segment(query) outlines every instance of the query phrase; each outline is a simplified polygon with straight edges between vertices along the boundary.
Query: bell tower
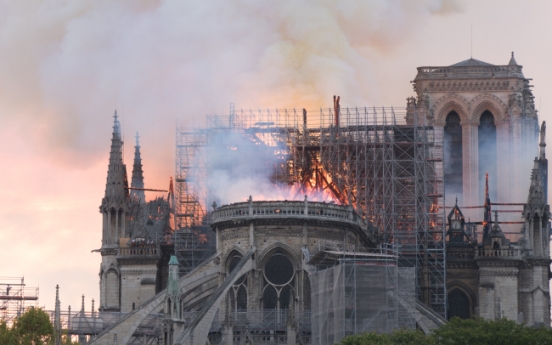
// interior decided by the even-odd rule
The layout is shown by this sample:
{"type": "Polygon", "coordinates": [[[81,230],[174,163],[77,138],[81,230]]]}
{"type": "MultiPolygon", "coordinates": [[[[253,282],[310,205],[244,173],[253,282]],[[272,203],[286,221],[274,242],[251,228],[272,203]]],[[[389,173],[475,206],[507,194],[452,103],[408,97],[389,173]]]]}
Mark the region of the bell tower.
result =
{"type": "Polygon", "coordinates": [[[498,202],[522,202],[528,184],[511,189],[512,181],[527,181],[524,177],[530,174],[531,159],[535,154],[538,135],[538,119],[531,89],[530,80],[523,75],[522,66],[517,63],[513,53],[507,65],[495,65],[471,58],[449,66],[428,66],[420,67],[412,85],[417,96],[408,99],[407,121],[413,123],[412,104],[424,114],[417,114],[418,123],[424,122],[429,125],[433,125],[437,134],[443,137],[445,192],[446,198],[451,202],[457,194],[462,205],[478,205],[483,198],[485,183],[485,173],[489,174],[491,200],[498,202]]]}

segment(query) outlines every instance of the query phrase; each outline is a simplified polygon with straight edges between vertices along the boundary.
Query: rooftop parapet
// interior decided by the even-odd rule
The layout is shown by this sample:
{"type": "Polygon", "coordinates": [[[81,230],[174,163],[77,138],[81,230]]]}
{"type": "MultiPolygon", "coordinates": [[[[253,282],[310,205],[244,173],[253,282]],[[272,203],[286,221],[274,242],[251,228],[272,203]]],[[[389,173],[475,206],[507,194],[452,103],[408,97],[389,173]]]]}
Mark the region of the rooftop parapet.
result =
{"type": "Polygon", "coordinates": [[[455,79],[466,79],[489,78],[525,78],[522,72],[522,66],[516,65],[505,65],[501,66],[495,65],[491,65],[487,66],[426,66],[417,68],[418,72],[414,81],[433,79],[442,79],[446,78],[455,79]]]}
{"type": "Polygon", "coordinates": [[[476,256],[477,258],[486,257],[490,257],[494,258],[498,257],[516,259],[520,259],[522,258],[522,254],[520,249],[512,249],[514,248],[506,249],[485,249],[481,248],[476,250],[476,256]]]}
{"type": "Polygon", "coordinates": [[[352,207],[348,206],[319,202],[299,201],[259,201],[253,202],[250,198],[250,202],[234,203],[217,208],[211,213],[211,224],[225,221],[243,219],[257,219],[281,217],[288,218],[298,218],[328,220],[343,222],[358,226],[362,228],[366,228],[366,224],[363,219],[357,216],[352,207]]]}

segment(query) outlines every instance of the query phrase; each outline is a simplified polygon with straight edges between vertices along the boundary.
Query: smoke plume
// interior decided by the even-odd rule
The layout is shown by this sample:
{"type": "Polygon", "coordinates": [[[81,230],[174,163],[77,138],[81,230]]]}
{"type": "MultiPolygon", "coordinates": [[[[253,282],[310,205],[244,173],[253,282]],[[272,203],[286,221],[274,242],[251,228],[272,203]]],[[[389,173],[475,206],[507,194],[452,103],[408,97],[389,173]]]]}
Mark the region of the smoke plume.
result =
{"type": "Polygon", "coordinates": [[[348,104],[365,105],[378,100],[369,55],[391,52],[431,15],[442,15],[462,10],[456,2],[447,0],[346,2],[322,1],[284,1],[274,2],[239,0],[227,1],[124,0],[120,1],[68,2],[52,1],[4,1],[0,22],[0,111],[2,122],[23,127],[46,153],[60,162],[88,165],[91,157],[106,156],[106,139],[113,109],[119,108],[128,134],[141,129],[145,146],[148,141],[160,149],[172,148],[174,123],[176,119],[188,124],[208,113],[224,112],[231,101],[247,107],[317,107],[327,105],[333,94],[345,94],[348,104]]]}

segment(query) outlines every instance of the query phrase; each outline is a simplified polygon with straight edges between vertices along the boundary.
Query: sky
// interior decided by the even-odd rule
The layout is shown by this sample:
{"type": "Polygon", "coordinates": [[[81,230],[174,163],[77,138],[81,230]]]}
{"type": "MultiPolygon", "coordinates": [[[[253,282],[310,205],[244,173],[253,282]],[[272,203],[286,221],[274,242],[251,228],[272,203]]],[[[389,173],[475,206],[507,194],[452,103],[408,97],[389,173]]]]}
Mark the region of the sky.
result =
{"type": "Polygon", "coordinates": [[[121,117],[125,142],[125,159],[132,164],[134,132],[140,131],[146,188],[166,189],[174,170],[175,125],[202,125],[206,115],[227,113],[231,102],[244,109],[331,107],[333,94],[341,95],[341,106],[406,106],[406,98],[413,95],[411,84],[418,66],[446,66],[471,57],[494,64],[508,64],[511,51],[532,83],[541,120],[550,120],[552,84],[551,2],[500,0],[459,1],[437,0],[306,1],[288,0],[275,1],[231,0],[226,1],[130,0],[112,1],[0,0],[0,159],[3,165],[0,174],[0,277],[25,277],[26,285],[40,287],[40,305],[53,310],[56,283],[60,285],[61,308],[80,309],[80,295],[86,295],[86,310],[90,310],[92,297],[99,306],[99,271],[101,256],[91,251],[100,247],[101,219],[99,208],[105,187],[113,112],[117,110],[121,117]]]}

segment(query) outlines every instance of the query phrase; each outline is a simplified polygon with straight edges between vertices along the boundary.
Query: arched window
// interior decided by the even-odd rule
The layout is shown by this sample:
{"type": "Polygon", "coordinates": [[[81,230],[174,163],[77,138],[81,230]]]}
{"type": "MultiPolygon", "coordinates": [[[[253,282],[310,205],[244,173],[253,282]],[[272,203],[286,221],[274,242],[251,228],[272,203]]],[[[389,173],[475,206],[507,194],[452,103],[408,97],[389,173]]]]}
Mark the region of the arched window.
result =
{"type": "MultiPolygon", "coordinates": [[[[242,311],[246,311],[248,303],[247,284],[247,273],[238,278],[228,293],[228,297],[226,297],[230,299],[231,310],[235,312],[242,311]]],[[[242,258],[241,254],[237,252],[233,252],[227,260],[228,274],[232,272],[238,264],[242,258]]]]}
{"type": "Polygon", "coordinates": [[[489,191],[491,200],[496,202],[497,182],[497,140],[495,120],[493,114],[489,111],[485,111],[481,116],[478,131],[479,183],[479,192],[480,190],[479,200],[483,201],[485,190],[485,174],[489,173],[489,191]]]}
{"type": "Polygon", "coordinates": [[[462,128],[460,122],[460,116],[454,111],[452,111],[447,115],[444,130],[444,162],[445,194],[451,201],[457,196],[462,199],[463,179],[462,142],[462,128]]]}
{"type": "Polygon", "coordinates": [[[463,291],[459,289],[453,289],[448,295],[448,302],[449,308],[447,314],[449,321],[453,317],[458,317],[462,319],[466,319],[470,318],[471,314],[471,307],[469,299],[463,291]]]}
{"type": "Polygon", "coordinates": [[[264,276],[263,305],[263,309],[276,309],[280,310],[289,308],[290,298],[295,298],[294,289],[295,272],[293,264],[287,256],[280,250],[277,250],[271,254],[265,264],[263,272],[264,276]]]}

